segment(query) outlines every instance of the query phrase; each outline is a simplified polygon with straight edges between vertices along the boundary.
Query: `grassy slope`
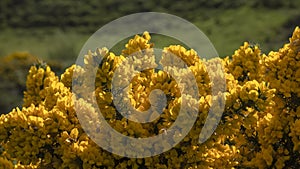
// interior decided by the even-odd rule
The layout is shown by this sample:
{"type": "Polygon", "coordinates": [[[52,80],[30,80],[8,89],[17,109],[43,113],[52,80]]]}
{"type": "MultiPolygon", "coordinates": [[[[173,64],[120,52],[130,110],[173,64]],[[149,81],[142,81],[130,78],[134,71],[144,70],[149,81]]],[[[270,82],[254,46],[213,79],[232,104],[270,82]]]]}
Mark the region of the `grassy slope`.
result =
{"type": "MultiPolygon", "coordinates": [[[[282,9],[272,10],[258,9],[241,8],[234,10],[217,10],[219,9],[211,10],[199,9],[198,17],[200,18],[195,20],[195,24],[208,36],[215,46],[221,56],[231,55],[244,41],[248,41],[261,44],[260,45],[265,52],[279,48],[287,39],[287,33],[281,34],[281,27],[287,20],[297,13],[297,10],[290,10],[282,9]],[[203,19],[202,15],[204,14],[209,17],[207,19],[203,19]]],[[[73,61],[82,46],[91,34],[85,34],[79,33],[73,28],[69,28],[64,32],[56,29],[44,28],[45,29],[29,30],[2,30],[0,37],[0,57],[16,51],[28,51],[35,55],[45,59],[61,59],[69,61],[73,61]]],[[[161,46],[169,43],[167,39],[158,41],[154,38],[159,44],[156,46],[161,46]]]]}
{"type": "Polygon", "coordinates": [[[65,32],[58,29],[53,29],[48,28],[40,30],[41,29],[33,30],[25,30],[19,29],[13,30],[11,29],[2,31],[0,35],[0,41],[5,43],[0,43],[0,56],[4,56],[16,51],[27,51],[36,56],[42,59],[51,59],[69,61],[73,61],[75,57],[78,53],[80,49],[87,39],[88,39],[89,35],[77,33],[71,29],[65,32]]]}
{"type": "Polygon", "coordinates": [[[212,15],[216,16],[211,19],[203,22],[196,22],[196,25],[200,28],[205,32],[216,47],[221,57],[222,56],[231,55],[244,41],[248,41],[254,43],[258,43],[264,52],[267,52],[271,50],[276,50],[284,44],[288,39],[288,34],[282,30],[282,25],[286,23],[288,19],[297,13],[299,11],[293,10],[288,10],[284,9],[272,10],[258,9],[240,8],[239,10],[215,11],[211,11],[212,15]]]}

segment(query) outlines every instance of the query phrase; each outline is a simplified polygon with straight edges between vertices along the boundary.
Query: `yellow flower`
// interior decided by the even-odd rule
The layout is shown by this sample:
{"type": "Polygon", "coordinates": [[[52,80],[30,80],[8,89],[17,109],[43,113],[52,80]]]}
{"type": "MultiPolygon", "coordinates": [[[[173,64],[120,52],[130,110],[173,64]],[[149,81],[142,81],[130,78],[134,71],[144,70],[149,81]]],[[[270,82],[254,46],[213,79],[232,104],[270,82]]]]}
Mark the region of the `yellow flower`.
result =
{"type": "Polygon", "coordinates": [[[259,95],[257,91],[258,90],[250,90],[249,93],[249,99],[255,101],[257,100],[259,95]]]}

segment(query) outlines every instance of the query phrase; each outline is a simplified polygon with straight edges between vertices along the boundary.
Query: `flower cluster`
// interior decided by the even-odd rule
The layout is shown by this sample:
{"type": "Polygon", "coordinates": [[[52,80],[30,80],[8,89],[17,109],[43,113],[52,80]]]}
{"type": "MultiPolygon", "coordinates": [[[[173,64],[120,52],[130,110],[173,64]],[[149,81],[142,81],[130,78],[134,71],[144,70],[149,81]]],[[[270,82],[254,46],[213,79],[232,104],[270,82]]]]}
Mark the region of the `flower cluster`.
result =
{"type": "Polygon", "coordinates": [[[262,63],[262,57],[265,55],[261,53],[261,52],[260,48],[256,45],[251,45],[247,42],[244,42],[243,46],[242,46],[237,50],[235,52],[232,56],[232,60],[230,62],[228,57],[224,59],[227,63],[226,68],[227,68],[227,72],[231,73],[239,82],[240,83],[244,83],[248,81],[255,80],[260,81],[263,74],[262,63]]]}
{"type": "MultiPolygon", "coordinates": [[[[260,48],[245,43],[230,58],[205,60],[200,58],[194,50],[188,50],[178,45],[173,45],[163,49],[161,60],[157,61],[149,33],[145,32],[142,36],[137,35],[129,41],[120,55],[116,55],[105,48],[98,49],[94,52],[90,51],[85,55],[83,65],[74,65],[65,70],[59,79],[48,65],[40,66],[32,66],[27,77],[23,108],[16,108],[9,113],[0,117],[0,142],[2,150],[0,158],[0,167],[5,168],[140,168],[269,168],[300,167],[299,153],[300,147],[300,47],[300,29],[296,28],[290,42],[277,52],[271,52],[267,55],[261,53],[260,48]],[[96,102],[104,118],[110,126],[123,135],[138,138],[145,138],[166,132],[178,118],[181,123],[185,124],[185,119],[179,114],[184,98],[190,99],[183,113],[190,113],[195,106],[199,107],[195,123],[189,132],[178,144],[168,151],[158,155],[145,158],[130,158],[118,156],[99,147],[86,132],[97,133],[97,137],[101,137],[102,125],[93,102],[96,102]],[[131,115],[133,110],[141,112],[141,116],[131,115]],[[142,114],[143,110],[151,112],[147,118],[142,114]],[[139,118],[151,121],[146,123],[138,123],[139,118]],[[200,97],[197,101],[191,94],[198,93],[200,97]],[[81,112],[80,122],[76,110],[81,112]],[[212,110],[223,114],[211,114],[212,110]],[[158,63],[164,66],[158,70],[158,63]],[[123,99],[114,98],[115,94],[123,99]],[[199,145],[199,139],[205,141],[199,145]],[[91,99],[90,96],[95,96],[96,100],[91,99]],[[209,136],[211,129],[215,131],[209,136]],[[125,118],[121,113],[127,114],[125,118]],[[159,104],[163,102],[167,105],[159,104]],[[209,120],[209,125],[205,124],[209,120]]],[[[100,139],[113,149],[116,143],[124,144],[121,140],[108,136],[100,139]]],[[[153,144],[155,149],[161,149],[166,142],[153,144]]],[[[182,133],[178,130],[171,133],[174,137],[179,137],[182,133]]]]}

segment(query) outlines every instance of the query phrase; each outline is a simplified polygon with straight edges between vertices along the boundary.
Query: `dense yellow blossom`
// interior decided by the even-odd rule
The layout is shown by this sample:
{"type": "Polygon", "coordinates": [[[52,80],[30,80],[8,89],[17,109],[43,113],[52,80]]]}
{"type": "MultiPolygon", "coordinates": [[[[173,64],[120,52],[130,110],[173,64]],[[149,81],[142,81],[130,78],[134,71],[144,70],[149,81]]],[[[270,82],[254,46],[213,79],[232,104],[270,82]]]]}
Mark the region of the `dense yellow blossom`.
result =
{"type": "MultiPolygon", "coordinates": [[[[150,33],[146,32],[141,36],[137,35],[130,40],[120,55],[115,54],[104,48],[99,48],[95,52],[89,51],[84,58],[84,65],[74,65],[67,69],[59,78],[51,70],[49,66],[32,66],[27,77],[27,89],[24,93],[24,104],[22,109],[16,108],[9,113],[0,117],[0,144],[4,151],[0,157],[0,167],[5,168],[117,168],[294,168],[300,166],[300,101],[300,63],[300,30],[297,26],[289,43],[284,45],[278,52],[271,52],[267,55],[263,54],[257,46],[252,46],[245,42],[230,58],[205,60],[200,58],[194,50],[188,50],[181,46],[175,45],[164,48],[160,62],[156,61],[153,52],[150,33]],[[137,138],[144,138],[164,133],[171,127],[175,120],[182,117],[179,112],[183,98],[191,98],[190,105],[199,106],[198,115],[195,124],[183,140],[170,150],[155,156],[144,158],[130,158],[118,156],[99,147],[86,132],[96,133],[99,138],[108,145],[113,148],[123,144],[122,140],[101,134],[103,127],[99,120],[99,116],[89,96],[95,96],[100,110],[105,119],[115,130],[124,135],[137,138]],[[120,111],[130,114],[128,107],[141,111],[152,111],[148,118],[153,120],[148,123],[140,123],[127,119],[121,115],[120,111]],[[209,129],[217,128],[205,143],[199,144],[199,137],[200,133],[204,136],[209,135],[209,129]],[[195,100],[189,95],[182,92],[183,87],[191,93],[197,92],[200,96],[199,100],[195,100]],[[218,115],[208,113],[210,109],[222,111],[221,121],[217,123],[218,115]],[[188,77],[187,67],[195,78],[196,84],[192,84],[193,79],[188,77]],[[117,100],[113,98],[113,94],[125,96],[123,100],[117,100]],[[165,67],[161,70],[156,70],[157,62],[165,67]],[[80,110],[81,114],[80,124],[75,110],[80,110]],[[207,128],[203,128],[208,117],[211,123],[207,128]],[[158,104],[165,99],[165,108],[158,104]],[[225,107],[223,107],[221,97],[225,97],[225,107]],[[218,92],[214,93],[211,88],[215,86],[218,92]],[[85,80],[93,77],[96,81],[85,80]],[[215,100],[218,105],[212,105],[215,100]],[[143,70],[144,66],[150,69],[143,70]],[[96,73],[94,77],[90,72],[96,73]],[[98,65],[99,60],[103,61],[98,65]]],[[[160,149],[169,142],[154,143],[154,149],[160,149]]],[[[174,139],[182,134],[179,130],[172,133],[174,139]]],[[[188,113],[193,106],[188,106],[184,112],[188,113]]],[[[133,151],[126,149],[121,147],[122,151],[133,151]]]]}
{"type": "Polygon", "coordinates": [[[151,37],[149,33],[150,32],[145,32],[144,31],[143,36],[136,35],[133,39],[130,39],[128,43],[125,45],[126,49],[122,50],[122,55],[127,56],[134,54],[135,55],[140,53],[146,53],[150,51],[148,50],[152,51],[153,43],[149,43],[151,37]]]}
{"type": "Polygon", "coordinates": [[[240,47],[240,49],[236,50],[234,54],[232,55],[232,59],[229,63],[228,61],[227,64],[228,72],[232,74],[239,82],[239,83],[243,83],[247,81],[255,80],[260,81],[263,73],[262,65],[261,61],[264,54],[261,53],[261,51],[258,46],[251,46],[248,42],[244,42],[243,46],[240,47]]]}

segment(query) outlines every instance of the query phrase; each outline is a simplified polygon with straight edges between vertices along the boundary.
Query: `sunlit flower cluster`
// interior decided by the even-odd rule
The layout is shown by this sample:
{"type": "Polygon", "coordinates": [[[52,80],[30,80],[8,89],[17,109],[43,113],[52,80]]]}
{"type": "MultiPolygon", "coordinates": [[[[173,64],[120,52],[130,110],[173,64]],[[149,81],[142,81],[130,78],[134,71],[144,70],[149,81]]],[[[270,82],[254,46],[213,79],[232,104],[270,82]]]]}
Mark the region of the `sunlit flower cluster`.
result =
{"type": "Polygon", "coordinates": [[[247,42],[244,42],[243,46],[242,46],[237,50],[236,50],[232,56],[232,58],[230,62],[228,58],[223,59],[227,62],[227,71],[233,75],[239,82],[239,83],[243,83],[250,80],[255,80],[260,81],[262,74],[263,76],[263,71],[261,63],[263,55],[258,45],[252,45],[247,42]]]}
{"type": "MultiPolygon", "coordinates": [[[[74,65],[66,69],[59,79],[48,65],[35,65],[30,68],[26,83],[27,88],[24,94],[24,103],[22,109],[16,108],[9,113],[0,117],[0,141],[1,146],[0,167],[5,168],[128,168],[273,168],[296,167],[300,165],[300,54],[300,30],[297,26],[289,43],[277,52],[271,52],[267,55],[261,53],[259,47],[250,45],[246,42],[229,58],[204,60],[193,50],[188,50],[178,45],[173,45],[163,49],[160,62],[156,60],[150,35],[147,31],[141,36],[137,35],[126,44],[125,48],[120,55],[115,54],[104,48],[98,49],[94,52],[90,51],[85,55],[82,65],[74,65]],[[190,113],[194,107],[198,107],[198,115],[192,128],[184,139],[170,150],[161,154],[145,158],[129,158],[116,155],[105,150],[98,146],[86,132],[97,133],[97,137],[103,137],[101,133],[102,129],[98,114],[90,96],[95,96],[97,105],[105,119],[115,130],[124,135],[137,138],[143,138],[165,133],[179,117],[180,123],[186,123],[179,113],[180,109],[184,106],[184,113],[190,113]],[[141,123],[125,118],[122,113],[131,118],[143,118],[152,122],[141,123]],[[140,116],[130,116],[133,109],[142,113],[140,116]],[[151,111],[149,117],[143,117],[142,111],[151,111]],[[190,99],[187,106],[181,104],[184,98],[190,99]],[[80,122],[75,111],[82,112],[80,122]],[[194,92],[200,95],[198,101],[193,96],[194,92]],[[209,111],[222,112],[219,116],[209,111]],[[198,142],[208,136],[202,144],[198,142]],[[158,63],[164,67],[159,70],[158,63]],[[206,121],[210,121],[210,125],[206,125],[206,121]],[[117,100],[114,96],[122,98],[117,100]],[[210,135],[211,130],[215,131],[210,135]]],[[[115,143],[125,144],[117,138],[107,137],[100,139],[113,148],[117,147],[115,143]]],[[[154,144],[155,149],[161,149],[167,142],[154,144]]],[[[179,131],[171,131],[174,138],[183,134],[179,131]]],[[[122,148],[127,152],[132,150],[122,148]]]]}

